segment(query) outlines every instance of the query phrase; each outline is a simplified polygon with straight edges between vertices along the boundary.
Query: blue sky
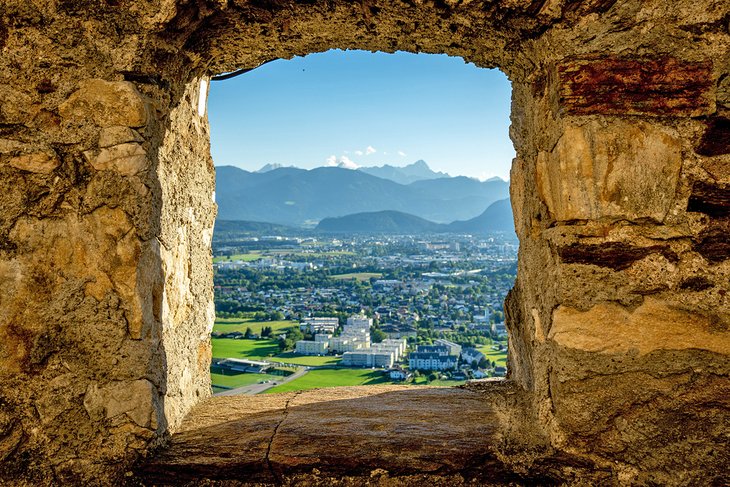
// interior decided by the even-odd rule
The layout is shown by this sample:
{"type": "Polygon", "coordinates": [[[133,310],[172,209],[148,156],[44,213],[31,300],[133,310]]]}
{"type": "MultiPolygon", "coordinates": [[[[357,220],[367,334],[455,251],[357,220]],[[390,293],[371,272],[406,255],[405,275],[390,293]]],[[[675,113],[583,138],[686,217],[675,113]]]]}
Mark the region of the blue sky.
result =
{"type": "Polygon", "coordinates": [[[216,165],[233,165],[253,171],[268,163],[310,168],[344,162],[347,166],[405,165],[423,158],[434,170],[483,179],[496,176],[507,180],[514,150],[508,135],[511,87],[505,75],[497,70],[480,69],[457,58],[440,55],[400,53],[394,54],[331,50],[327,52],[273,62],[233,79],[211,82],[208,104],[213,159],[216,165]]]}

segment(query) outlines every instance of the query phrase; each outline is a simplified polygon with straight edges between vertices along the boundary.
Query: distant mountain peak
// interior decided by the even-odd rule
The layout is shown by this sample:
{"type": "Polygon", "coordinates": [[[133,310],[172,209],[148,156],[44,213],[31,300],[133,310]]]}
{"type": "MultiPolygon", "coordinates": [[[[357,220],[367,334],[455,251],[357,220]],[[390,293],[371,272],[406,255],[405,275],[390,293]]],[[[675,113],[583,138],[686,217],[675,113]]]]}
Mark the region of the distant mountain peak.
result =
{"type": "Polygon", "coordinates": [[[263,173],[282,168],[285,167],[281,164],[275,163],[268,163],[255,172],[259,173],[263,173]]]}
{"type": "Polygon", "coordinates": [[[446,178],[450,176],[446,173],[433,171],[424,160],[418,160],[410,164],[402,167],[400,167],[386,164],[382,166],[366,167],[360,167],[358,170],[380,178],[387,179],[402,184],[409,184],[417,181],[433,179],[446,178]]]}

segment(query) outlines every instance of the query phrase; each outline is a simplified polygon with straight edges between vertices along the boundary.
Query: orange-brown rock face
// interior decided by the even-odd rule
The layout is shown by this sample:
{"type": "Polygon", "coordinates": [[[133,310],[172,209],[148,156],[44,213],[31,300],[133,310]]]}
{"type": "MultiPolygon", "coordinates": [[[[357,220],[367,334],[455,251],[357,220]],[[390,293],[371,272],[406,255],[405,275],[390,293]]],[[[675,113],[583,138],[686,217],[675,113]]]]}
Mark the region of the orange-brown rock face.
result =
{"type": "MultiPolygon", "coordinates": [[[[728,360],[730,256],[730,153],[727,134],[730,115],[730,1],[435,1],[185,1],[30,2],[0,1],[0,482],[37,485],[118,483],[132,462],[176,432],[192,407],[208,397],[209,334],[213,319],[210,247],[215,209],[207,120],[197,104],[209,75],[332,48],[444,53],[505,71],[513,82],[512,138],[517,152],[510,181],[520,247],[518,279],[506,305],[511,343],[509,386],[485,386],[489,412],[499,410],[493,425],[460,429],[472,443],[480,434],[502,444],[468,466],[453,459],[443,471],[389,457],[388,476],[399,470],[405,482],[442,485],[471,479],[650,485],[706,485],[728,483],[728,360]],[[480,475],[498,465],[500,477],[480,475]]],[[[311,482],[368,482],[380,462],[365,452],[345,468],[312,472],[327,459],[304,449],[325,406],[298,406],[304,426],[285,423],[280,437],[302,445],[280,463],[311,482]]],[[[376,429],[349,446],[378,449],[376,429]]],[[[448,445],[423,443],[421,459],[434,452],[450,452],[448,445]]],[[[264,401],[244,403],[260,413],[264,401]]],[[[248,431],[254,444],[262,432],[248,431]]],[[[473,396],[464,405],[473,414],[473,396]]]]}

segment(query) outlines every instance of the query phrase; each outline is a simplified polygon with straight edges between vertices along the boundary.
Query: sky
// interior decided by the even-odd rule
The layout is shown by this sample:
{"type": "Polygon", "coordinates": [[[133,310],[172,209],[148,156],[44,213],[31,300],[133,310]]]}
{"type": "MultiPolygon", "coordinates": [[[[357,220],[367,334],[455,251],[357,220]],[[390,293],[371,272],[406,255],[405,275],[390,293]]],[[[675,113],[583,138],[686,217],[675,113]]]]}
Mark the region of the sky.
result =
{"type": "Polygon", "coordinates": [[[481,179],[497,176],[507,180],[514,150],[508,134],[511,93],[511,84],[501,71],[478,68],[458,58],[442,55],[331,50],[326,52],[271,62],[243,75],[224,81],[211,81],[208,102],[208,113],[211,129],[211,150],[215,165],[234,165],[253,172],[268,163],[305,168],[342,164],[347,167],[391,165],[403,166],[422,159],[434,170],[481,179]]]}

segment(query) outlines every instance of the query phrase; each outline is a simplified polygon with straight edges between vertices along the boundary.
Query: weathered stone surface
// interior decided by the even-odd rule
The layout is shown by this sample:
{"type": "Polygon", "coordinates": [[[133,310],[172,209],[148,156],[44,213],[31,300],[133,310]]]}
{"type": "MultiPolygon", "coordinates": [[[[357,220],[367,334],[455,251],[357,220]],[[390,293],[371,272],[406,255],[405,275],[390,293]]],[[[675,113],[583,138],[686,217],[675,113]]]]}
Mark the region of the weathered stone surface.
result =
{"type": "Polygon", "coordinates": [[[59,113],[65,119],[73,122],[84,123],[91,121],[102,127],[120,126],[137,127],[143,126],[147,123],[148,117],[147,106],[141,95],[132,83],[119,81],[112,82],[99,79],[84,80],[79,84],[79,88],[59,108],[59,113]]]}
{"type": "Polygon", "coordinates": [[[95,420],[106,419],[113,422],[117,421],[119,416],[125,415],[140,427],[156,429],[156,415],[155,400],[156,392],[152,384],[147,379],[128,382],[119,382],[101,386],[96,383],[91,384],[84,397],[84,406],[90,417],[95,420]]]}
{"type": "Polygon", "coordinates": [[[672,58],[646,59],[600,57],[593,59],[580,59],[560,64],[558,68],[560,105],[565,112],[577,115],[598,114],[672,116],[698,116],[714,113],[715,103],[711,62],[688,62],[672,58]]]}
{"type": "MultiPolygon", "coordinates": [[[[213,398],[196,408],[173,437],[170,446],[138,469],[137,474],[143,482],[166,485],[205,480],[210,481],[283,482],[299,474],[312,474],[334,480],[348,475],[369,478],[375,472],[399,478],[411,475],[421,476],[419,484],[407,481],[402,485],[425,485],[456,475],[482,484],[488,482],[500,483],[518,478],[507,470],[498,451],[501,432],[507,427],[507,418],[516,411],[515,402],[508,399],[511,388],[496,386],[505,396],[485,394],[460,389],[387,386],[336,388],[250,397],[238,396],[213,398]]],[[[539,478],[542,474],[524,471],[524,478],[539,478]]]]}
{"type": "Polygon", "coordinates": [[[131,176],[137,174],[145,169],[147,165],[147,154],[143,147],[137,143],[125,143],[106,148],[102,148],[99,152],[91,151],[84,152],[84,155],[91,165],[98,170],[112,170],[126,176],[131,176]]]}
{"type": "Polygon", "coordinates": [[[715,217],[725,217],[730,216],[730,185],[720,184],[713,185],[702,181],[696,181],[693,185],[689,200],[688,201],[687,211],[692,212],[700,212],[715,217]]]}
{"type": "Polygon", "coordinates": [[[630,245],[623,242],[608,242],[604,244],[592,245],[572,244],[568,246],[558,248],[558,254],[563,262],[593,265],[610,268],[616,270],[623,270],[628,268],[635,262],[653,253],[658,253],[675,262],[678,260],[678,256],[669,250],[667,245],[658,245],[646,247],[639,247],[630,245]]]}
{"type": "Polygon", "coordinates": [[[663,301],[647,297],[642,305],[632,311],[615,304],[600,304],[587,311],[581,311],[561,306],[553,312],[553,322],[548,337],[561,347],[604,354],[633,353],[644,355],[656,350],[682,350],[691,349],[706,350],[725,355],[730,354],[730,323],[723,321],[720,317],[700,314],[663,301]]]}
{"type": "Polygon", "coordinates": [[[605,124],[592,120],[581,125],[567,125],[555,148],[550,152],[539,152],[537,160],[538,189],[553,218],[559,221],[598,219],[604,218],[633,220],[647,218],[660,222],[664,220],[673,202],[681,165],[681,148],[677,139],[667,131],[645,122],[630,122],[613,120],[605,124]]]}
{"type": "Polygon", "coordinates": [[[704,156],[714,156],[730,154],[730,119],[722,117],[717,117],[707,121],[707,128],[704,133],[696,150],[697,153],[704,156]]]}
{"type": "Polygon", "coordinates": [[[60,165],[60,160],[56,153],[42,152],[35,153],[22,155],[11,158],[8,163],[11,166],[24,171],[39,173],[50,173],[60,165]]]}
{"type": "Polygon", "coordinates": [[[724,217],[713,220],[706,228],[701,231],[698,237],[698,242],[693,246],[709,263],[719,263],[730,259],[730,217],[724,217]]]}
{"type": "Polygon", "coordinates": [[[101,130],[98,144],[100,148],[107,148],[121,144],[132,143],[140,143],[144,141],[137,131],[125,126],[113,126],[104,128],[101,130]]]}

